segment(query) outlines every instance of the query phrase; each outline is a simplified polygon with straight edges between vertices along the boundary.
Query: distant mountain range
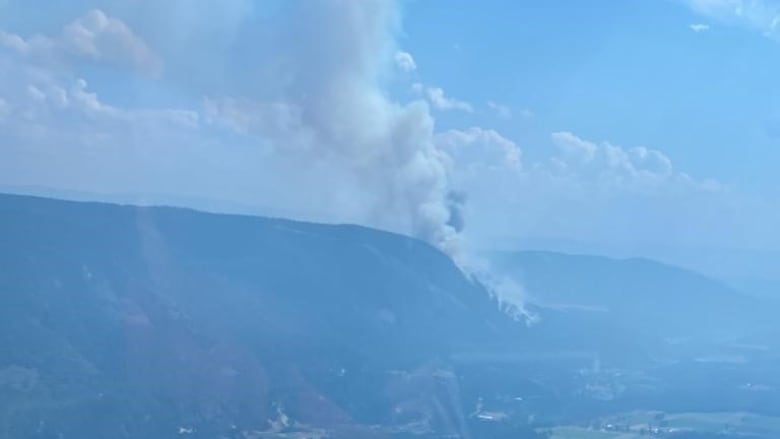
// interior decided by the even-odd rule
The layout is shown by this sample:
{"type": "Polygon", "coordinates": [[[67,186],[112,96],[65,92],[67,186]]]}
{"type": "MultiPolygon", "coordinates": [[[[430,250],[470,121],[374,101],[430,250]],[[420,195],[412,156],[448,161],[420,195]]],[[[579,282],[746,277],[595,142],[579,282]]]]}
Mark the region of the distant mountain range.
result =
{"type": "Polygon", "coordinates": [[[498,253],[493,257],[496,268],[508,273],[527,290],[530,302],[552,310],[589,312],[608,314],[625,326],[668,337],[716,336],[731,336],[744,330],[753,329],[753,325],[745,326],[749,321],[756,325],[764,324],[770,315],[764,311],[761,300],[741,293],[722,283],[691,271],[645,259],[616,259],[587,255],[575,255],[538,251],[498,253]]]}
{"type": "Polygon", "coordinates": [[[495,256],[496,266],[522,282],[541,321],[530,328],[502,313],[488,290],[462,273],[447,257],[429,245],[407,237],[356,226],[323,225],[245,216],[208,214],[179,208],[124,206],[0,194],[0,436],[12,438],[130,437],[284,437],[294,431],[343,437],[441,437],[481,428],[472,411],[485,392],[546,391],[543,385],[518,371],[509,384],[502,375],[485,373],[495,364],[561,358],[614,363],[649,361],[671,339],[728,337],[764,324],[761,304],[701,275],[645,260],[618,260],[540,252],[503,253],[495,256]]]}

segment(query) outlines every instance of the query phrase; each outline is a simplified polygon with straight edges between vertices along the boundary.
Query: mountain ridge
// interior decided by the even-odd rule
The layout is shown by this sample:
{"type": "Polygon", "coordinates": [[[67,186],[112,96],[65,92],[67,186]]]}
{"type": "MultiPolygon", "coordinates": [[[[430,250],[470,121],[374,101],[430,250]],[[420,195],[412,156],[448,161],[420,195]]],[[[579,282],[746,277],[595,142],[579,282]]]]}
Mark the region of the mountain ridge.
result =
{"type": "MultiPolygon", "coordinates": [[[[282,404],[288,417],[307,425],[358,425],[392,419],[394,407],[415,394],[403,380],[385,378],[386,370],[413,370],[444,361],[451,353],[489,344],[505,345],[524,327],[503,314],[484,288],[466,278],[449,258],[426,243],[396,234],[350,225],[334,226],[246,216],[210,214],[180,208],[122,206],[0,195],[0,335],[0,384],[11,391],[9,407],[28,407],[0,413],[0,433],[33,432],[38,418],[52,420],[46,431],[53,435],[107,434],[108,425],[129,430],[125,437],[174,437],[181,421],[204,432],[228,431],[233,424],[245,430],[266,430],[277,405],[282,404]],[[105,423],[84,431],[78,419],[98,404],[105,423]]],[[[434,426],[442,422],[427,400],[411,405],[434,426]]]]}

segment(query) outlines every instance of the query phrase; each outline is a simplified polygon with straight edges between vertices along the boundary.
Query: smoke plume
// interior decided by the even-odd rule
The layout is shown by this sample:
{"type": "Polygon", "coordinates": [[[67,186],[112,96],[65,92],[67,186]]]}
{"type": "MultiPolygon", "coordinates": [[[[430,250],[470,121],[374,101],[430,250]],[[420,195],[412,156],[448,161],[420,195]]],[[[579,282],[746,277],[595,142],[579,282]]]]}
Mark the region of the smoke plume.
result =
{"type": "Polygon", "coordinates": [[[394,36],[399,28],[396,3],[388,0],[344,1],[319,0],[295,3],[289,21],[275,38],[286,43],[273,57],[275,84],[262,84],[269,90],[276,90],[270,100],[251,102],[241,99],[215,98],[207,101],[209,117],[247,132],[254,132],[268,142],[274,154],[284,163],[301,165],[288,168],[291,173],[321,172],[326,178],[319,180],[326,188],[316,188],[325,196],[340,199],[360,200],[359,222],[409,234],[429,242],[452,255],[457,251],[458,232],[463,226],[463,218],[459,211],[463,199],[449,188],[447,155],[433,144],[434,122],[425,103],[419,101],[406,104],[394,102],[385,93],[383,83],[393,71],[396,49],[394,36]]]}

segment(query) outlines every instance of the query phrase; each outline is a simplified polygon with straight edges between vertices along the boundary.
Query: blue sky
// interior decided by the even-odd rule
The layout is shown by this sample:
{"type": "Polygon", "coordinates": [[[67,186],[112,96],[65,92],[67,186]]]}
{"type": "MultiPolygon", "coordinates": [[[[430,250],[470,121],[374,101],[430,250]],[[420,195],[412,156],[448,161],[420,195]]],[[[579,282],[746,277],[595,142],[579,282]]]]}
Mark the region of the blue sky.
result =
{"type": "Polygon", "coordinates": [[[552,0],[542,2],[385,0],[300,2],[232,0],[222,2],[137,0],[51,1],[45,10],[22,0],[1,0],[0,9],[0,188],[81,193],[80,197],[151,202],[292,217],[314,221],[359,223],[414,235],[456,255],[483,248],[528,246],[628,256],[649,256],[733,277],[771,277],[780,251],[778,192],[780,176],[774,171],[780,155],[780,2],[769,0],[651,0],[576,2],[552,0]]]}
{"type": "Polygon", "coordinates": [[[518,2],[510,9],[501,1],[483,1],[478,8],[468,1],[455,1],[446,9],[434,2],[410,2],[401,41],[413,51],[419,68],[448,90],[469,101],[501,100],[516,109],[529,108],[536,116],[533,124],[521,126],[511,120],[500,124],[500,129],[515,138],[528,140],[527,152],[543,145],[546,132],[568,129],[590,139],[608,140],[623,145],[644,145],[662,149],[687,171],[757,188],[776,181],[774,162],[778,157],[777,140],[766,129],[780,114],[780,91],[776,86],[780,71],[777,41],[765,37],[762,32],[702,16],[679,2],[651,0],[589,2],[575,5],[563,0],[544,2],[518,2]],[[707,24],[708,31],[693,32],[690,24],[707,24]]]}

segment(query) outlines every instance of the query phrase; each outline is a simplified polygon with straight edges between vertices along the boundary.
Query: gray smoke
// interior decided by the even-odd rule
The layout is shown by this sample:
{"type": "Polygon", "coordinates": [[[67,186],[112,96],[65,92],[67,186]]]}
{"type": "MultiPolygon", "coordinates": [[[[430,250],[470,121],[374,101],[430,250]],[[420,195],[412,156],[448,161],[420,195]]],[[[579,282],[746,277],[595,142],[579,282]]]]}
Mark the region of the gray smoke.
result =
{"type": "Polygon", "coordinates": [[[467,198],[466,193],[462,191],[452,190],[447,194],[447,205],[449,212],[449,219],[447,223],[450,226],[458,233],[464,229],[465,225],[465,220],[463,211],[467,198]]]}
{"type": "Polygon", "coordinates": [[[214,118],[226,117],[242,131],[253,132],[270,141],[273,158],[292,176],[276,175],[272,183],[281,186],[280,181],[287,181],[298,189],[288,192],[316,194],[312,198],[327,198],[326,210],[339,212],[336,218],[400,232],[425,240],[450,255],[461,268],[498,298],[504,310],[520,320],[531,320],[522,303],[523,291],[520,286],[493,272],[488,261],[462,248],[461,233],[465,226],[464,209],[467,194],[452,187],[451,179],[456,157],[438,146],[434,138],[434,122],[426,102],[396,103],[385,92],[385,82],[395,71],[394,59],[399,49],[394,44],[399,22],[397,2],[393,0],[313,0],[293,3],[290,22],[282,23],[283,32],[273,39],[286,42],[268,64],[273,66],[273,72],[262,75],[273,83],[264,85],[270,90],[282,90],[273,99],[257,102],[226,100],[208,102],[214,118]]]}
{"type": "Polygon", "coordinates": [[[393,72],[394,43],[398,25],[397,5],[391,0],[366,0],[354,1],[317,0],[292,3],[291,20],[274,39],[285,42],[266,64],[274,66],[272,84],[262,84],[268,90],[278,90],[271,98],[261,102],[248,102],[237,99],[211,99],[206,104],[211,118],[254,133],[269,142],[274,154],[292,166],[289,172],[308,173],[321,172],[324,178],[311,180],[319,187],[310,189],[334,199],[360,200],[359,217],[351,220],[412,235],[429,242],[452,255],[456,251],[459,231],[463,226],[463,217],[459,212],[464,198],[452,194],[448,178],[448,156],[433,145],[434,122],[424,102],[401,104],[393,101],[385,94],[383,84],[393,72]]]}

